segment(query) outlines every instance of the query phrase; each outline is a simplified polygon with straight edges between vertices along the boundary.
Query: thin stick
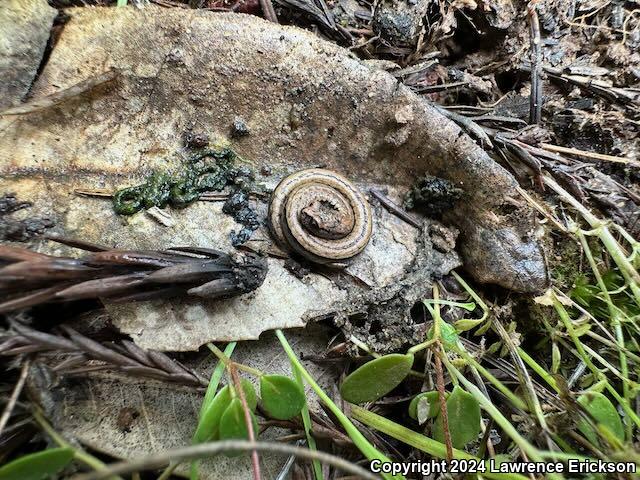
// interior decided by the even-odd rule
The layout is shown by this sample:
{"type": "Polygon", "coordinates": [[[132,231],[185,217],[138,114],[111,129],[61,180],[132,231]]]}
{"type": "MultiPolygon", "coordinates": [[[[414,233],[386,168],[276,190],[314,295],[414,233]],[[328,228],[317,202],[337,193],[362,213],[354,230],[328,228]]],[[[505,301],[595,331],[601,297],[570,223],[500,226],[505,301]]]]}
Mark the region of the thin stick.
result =
{"type": "Polygon", "coordinates": [[[428,307],[433,317],[434,322],[433,333],[433,338],[435,341],[433,351],[435,359],[436,379],[440,408],[440,413],[442,417],[444,438],[446,447],[447,461],[451,462],[453,458],[453,449],[451,436],[449,426],[447,406],[446,407],[444,377],[440,355],[444,352],[440,341],[441,329],[441,324],[442,320],[440,314],[440,306],[438,302],[439,298],[439,289],[435,284],[433,287],[433,299],[435,302],[432,310],[428,307]]]}
{"type": "Polygon", "coordinates": [[[89,188],[80,188],[78,189],[74,189],[74,194],[80,196],[92,197],[111,198],[113,197],[113,190],[109,189],[101,188],[97,188],[93,189],[89,188]]]}
{"type": "MultiPolygon", "coordinates": [[[[453,449],[451,436],[449,428],[448,414],[446,406],[445,391],[443,372],[441,358],[440,359],[441,348],[434,348],[435,365],[436,373],[436,380],[440,406],[440,413],[442,417],[444,438],[446,447],[447,461],[451,462],[453,458],[453,449]]],[[[440,347],[440,342],[438,342],[438,347],[440,347]]]]}
{"type": "Polygon", "coordinates": [[[71,480],[99,480],[114,475],[124,475],[132,472],[155,469],[161,467],[170,461],[181,462],[186,460],[210,456],[227,451],[249,451],[253,450],[278,453],[295,456],[312,460],[318,460],[346,472],[368,480],[379,480],[379,477],[367,470],[337,456],[320,451],[315,451],[286,444],[267,442],[252,442],[241,440],[229,440],[202,444],[174,449],[143,457],[127,462],[120,462],[109,466],[104,470],[74,476],[71,480]]]}
{"type": "Polygon", "coordinates": [[[610,155],[587,151],[574,148],[564,147],[546,143],[540,143],[540,147],[545,150],[558,153],[562,153],[584,158],[595,160],[607,161],[609,162],[626,164],[638,167],[640,167],[640,162],[624,157],[618,157],[610,155]]]}
{"type": "Polygon", "coordinates": [[[0,435],[1,435],[10,417],[25,383],[31,361],[28,357],[23,363],[18,381],[17,381],[7,404],[0,419],[0,435]]]}
{"type": "Polygon", "coordinates": [[[207,346],[218,359],[224,364],[228,367],[232,366],[237,369],[248,373],[257,377],[261,377],[264,373],[257,369],[241,364],[237,363],[232,360],[223,352],[219,349],[212,343],[208,343],[207,346]]]}
{"type": "Polygon", "coordinates": [[[567,229],[552,213],[547,210],[547,207],[543,207],[541,204],[534,200],[532,196],[527,192],[519,186],[516,186],[516,189],[521,196],[528,202],[540,213],[546,218],[553,223],[556,228],[565,234],[569,233],[567,229]]]}
{"type": "Polygon", "coordinates": [[[468,117],[456,113],[445,109],[434,103],[430,103],[430,105],[443,115],[457,124],[471,136],[478,140],[480,144],[483,148],[493,148],[493,144],[484,129],[468,117]]]}
{"type": "Polygon", "coordinates": [[[541,46],[540,29],[538,15],[535,6],[535,0],[529,5],[528,13],[530,26],[531,69],[531,84],[529,120],[529,124],[537,124],[541,121],[542,99],[541,64],[541,46]]]}
{"type": "Polygon", "coordinates": [[[375,189],[371,189],[370,192],[382,205],[386,209],[391,213],[403,220],[407,223],[416,228],[420,228],[421,224],[417,219],[397,205],[388,198],[381,192],[375,189]]]}
{"type": "Polygon", "coordinates": [[[276,14],[271,0],[260,0],[259,2],[263,13],[265,18],[270,21],[275,23],[279,23],[278,19],[276,14]]]}
{"type": "Polygon", "coordinates": [[[173,473],[180,464],[181,463],[175,462],[171,462],[167,467],[157,479],[158,480],[167,480],[171,477],[173,473]]]}
{"type": "MultiPolygon", "coordinates": [[[[234,364],[230,363],[229,368],[229,372],[242,405],[249,439],[250,442],[255,442],[255,433],[253,428],[253,424],[250,412],[244,391],[236,368],[234,364]]],[[[261,480],[260,464],[258,454],[256,450],[252,450],[251,454],[253,471],[255,480],[261,480]]]]}

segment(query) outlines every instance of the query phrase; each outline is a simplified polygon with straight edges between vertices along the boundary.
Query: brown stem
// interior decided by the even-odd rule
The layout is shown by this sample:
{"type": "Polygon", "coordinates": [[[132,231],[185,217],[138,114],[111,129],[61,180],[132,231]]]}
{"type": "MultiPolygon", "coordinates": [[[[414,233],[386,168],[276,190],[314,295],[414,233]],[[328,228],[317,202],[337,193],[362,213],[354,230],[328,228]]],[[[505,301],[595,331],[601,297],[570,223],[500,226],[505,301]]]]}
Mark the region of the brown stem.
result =
{"type": "Polygon", "coordinates": [[[541,41],[539,20],[535,5],[535,0],[530,3],[528,11],[530,27],[531,68],[531,82],[530,105],[530,113],[529,124],[535,124],[539,123],[541,119],[542,103],[541,59],[541,41]]]}
{"type": "MultiPolygon", "coordinates": [[[[229,365],[229,370],[233,383],[242,405],[249,438],[249,442],[255,442],[255,433],[253,429],[253,424],[250,412],[237,370],[236,366],[231,362],[229,365]]],[[[261,480],[260,464],[258,454],[256,450],[252,450],[251,452],[254,480],[261,480]]]]}
{"type": "Polygon", "coordinates": [[[448,414],[446,406],[444,378],[440,355],[441,351],[440,343],[439,339],[436,343],[434,350],[436,375],[436,381],[440,406],[440,412],[443,423],[443,431],[447,454],[447,461],[450,462],[453,458],[453,450],[451,437],[449,427],[448,414]]]}
{"type": "Polygon", "coordinates": [[[260,0],[259,2],[265,19],[275,23],[279,23],[277,16],[274,9],[273,4],[271,0],[260,0]]]}
{"type": "Polygon", "coordinates": [[[422,223],[412,215],[407,212],[401,207],[397,205],[393,202],[381,192],[375,189],[370,190],[371,195],[377,199],[382,205],[386,209],[396,216],[412,226],[416,228],[420,228],[422,223]]]}
{"type": "Polygon", "coordinates": [[[0,419],[0,434],[1,434],[9,420],[12,412],[16,404],[20,394],[24,386],[28,372],[29,367],[31,362],[29,358],[28,358],[23,362],[20,374],[12,393],[10,398],[0,419]]]}

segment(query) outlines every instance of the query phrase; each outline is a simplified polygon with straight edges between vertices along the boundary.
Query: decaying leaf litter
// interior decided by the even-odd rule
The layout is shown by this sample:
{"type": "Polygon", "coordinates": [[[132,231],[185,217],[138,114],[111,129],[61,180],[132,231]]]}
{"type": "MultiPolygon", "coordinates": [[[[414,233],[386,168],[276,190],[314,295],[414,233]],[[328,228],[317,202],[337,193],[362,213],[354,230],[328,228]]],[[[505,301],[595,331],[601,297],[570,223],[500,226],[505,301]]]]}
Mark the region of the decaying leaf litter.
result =
{"type": "MultiPolygon", "coordinates": [[[[232,236],[244,228],[224,212],[231,190],[210,194],[184,208],[150,209],[127,218],[115,214],[109,197],[120,189],[142,184],[162,172],[174,172],[205,145],[235,151],[256,177],[239,208],[249,207],[265,220],[269,193],[286,173],[321,166],[355,181],[373,209],[373,236],[366,249],[344,270],[327,269],[290,257],[275,244],[264,221],[242,248],[268,256],[265,282],[251,294],[210,303],[177,300],[116,305],[107,300],[54,306],[57,319],[52,326],[50,305],[10,316],[0,349],[10,359],[31,360],[24,399],[9,410],[7,459],[47,446],[35,433],[49,421],[63,436],[104,457],[129,458],[190,444],[202,396],[194,383],[186,398],[195,406],[188,420],[168,419],[183,430],[168,441],[151,433],[167,419],[166,402],[181,399],[161,386],[209,376],[211,354],[158,354],[152,350],[194,350],[206,342],[254,339],[264,330],[320,324],[328,336],[315,338],[315,345],[290,351],[328,369],[303,377],[307,387],[320,379],[328,396],[365,404],[344,410],[366,434],[363,438],[320,390],[320,403],[310,403],[311,417],[282,423],[261,409],[259,420],[267,435],[306,439],[312,449],[332,448],[346,458],[445,458],[463,449],[476,457],[517,460],[581,454],[596,458],[634,460],[637,415],[638,195],[637,185],[638,27],[633,2],[440,3],[428,1],[405,5],[398,2],[317,4],[238,5],[162,3],[165,8],[68,9],[64,20],[43,4],[30,17],[39,46],[20,80],[33,87],[14,95],[2,120],[2,192],[9,203],[2,216],[3,237],[35,237],[19,246],[58,256],[78,255],[43,238],[44,233],[98,243],[109,248],[156,250],[188,245],[234,252],[232,236]],[[306,28],[348,50],[350,54],[299,30],[265,23],[253,17],[205,12],[201,8],[240,11],[306,28]],[[389,366],[388,391],[366,392],[367,369],[377,372],[389,366]],[[95,392],[119,406],[95,413],[95,392]],[[116,338],[120,363],[103,350],[116,338]],[[103,304],[107,311],[95,318],[82,313],[103,304]],[[401,360],[415,371],[407,377],[394,366],[401,360]],[[461,194],[437,196],[441,184],[461,194]],[[354,397],[348,385],[364,375],[354,397]],[[364,363],[345,383],[338,378],[364,363]],[[37,331],[57,338],[47,346],[37,331]],[[468,416],[481,406],[481,423],[468,416]],[[54,22],[48,48],[43,38],[54,22]],[[415,198],[427,200],[407,212],[415,198]],[[293,437],[274,427],[293,428],[293,437]],[[116,384],[122,394],[112,399],[116,384]]],[[[200,464],[199,476],[210,479],[242,467],[248,476],[276,477],[281,469],[320,479],[318,465],[300,461],[291,468],[284,457],[262,454],[200,464]]],[[[234,354],[233,360],[270,373],[290,370],[282,348],[272,341],[268,348],[279,362],[255,365],[234,354]]],[[[250,352],[268,340],[239,344],[250,352]]],[[[188,461],[174,471],[188,473],[188,461]]],[[[83,461],[64,470],[70,475],[83,461]]]]}

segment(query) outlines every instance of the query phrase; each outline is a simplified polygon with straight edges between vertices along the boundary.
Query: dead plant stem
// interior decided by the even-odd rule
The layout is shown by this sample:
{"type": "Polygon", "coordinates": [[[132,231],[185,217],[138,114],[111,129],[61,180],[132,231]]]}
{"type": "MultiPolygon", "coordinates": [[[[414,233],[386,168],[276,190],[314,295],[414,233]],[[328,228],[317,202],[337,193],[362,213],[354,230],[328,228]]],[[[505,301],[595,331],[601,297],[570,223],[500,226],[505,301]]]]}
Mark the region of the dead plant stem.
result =
{"type": "Polygon", "coordinates": [[[434,349],[434,355],[436,374],[436,382],[438,393],[440,408],[440,412],[443,424],[443,430],[448,462],[451,462],[453,458],[453,449],[451,436],[449,426],[448,414],[446,405],[445,392],[444,378],[441,358],[440,357],[443,348],[438,340],[434,349]]]}
{"type": "MultiPolygon", "coordinates": [[[[241,384],[235,363],[231,362],[228,367],[233,383],[242,405],[249,439],[250,442],[255,443],[255,432],[254,432],[250,409],[249,409],[245,394],[241,384]]],[[[257,450],[253,450],[251,453],[253,473],[255,480],[261,480],[260,463],[257,450]]]]}
{"type": "Polygon", "coordinates": [[[23,361],[19,377],[15,385],[11,395],[0,419],[0,435],[1,435],[10,418],[12,412],[16,404],[25,383],[31,361],[28,357],[23,361]]]}

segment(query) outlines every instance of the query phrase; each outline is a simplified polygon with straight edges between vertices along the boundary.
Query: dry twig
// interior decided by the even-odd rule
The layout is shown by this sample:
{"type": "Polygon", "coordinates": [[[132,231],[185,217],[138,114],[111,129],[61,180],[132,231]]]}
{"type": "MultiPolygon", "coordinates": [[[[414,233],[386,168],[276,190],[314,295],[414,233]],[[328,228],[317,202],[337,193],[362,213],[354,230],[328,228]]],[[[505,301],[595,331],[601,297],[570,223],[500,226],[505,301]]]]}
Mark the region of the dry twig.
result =
{"type": "Polygon", "coordinates": [[[407,212],[402,208],[393,202],[381,192],[375,189],[371,189],[370,192],[381,204],[388,211],[412,226],[416,228],[420,228],[421,224],[419,220],[412,215],[407,212]]]}
{"type": "Polygon", "coordinates": [[[26,381],[28,371],[30,364],[30,359],[26,358],[22,364],[21,371],[18,379],[1,417],[0,418],[0,435],[1,435],[11,416],[11,414],[15,406],[26,381]]]}
{"type": "Polygon", "coordinates": [[[438,340],[433,350],[435,362],[436,376],[436,382],[438,393],[440,408],[440,414],[442,418],[444,438],[446,447],[447,461],[450,462],[453,458],[453,449],[451,435],[449,427],[448,411],[446,405],[445,391],[444,378],[442,366],[442,362],[440,356],[442,349],[440,342],[438,340]]]}
{"type": "MultiPolygon", "coordinates": [[[[241,402],[248,435],[248,440],[251,442],[255,442],[256,437],[256,433],[253,428],[253,424],[250,411],[243,388],[234,363],[229,364],[229,372],[241,402]]],[[[253,473],[255,480],[260,480],[261,478],[260,463],[257,450],[252,450],[251,453],[253,473]]]]}
{"type": "Polygon", "coordinates": [[[540,30],[539,21],[534,0],[529,4],[528,12],[530,27],[531,69],[531,88],[530,99],[529,124],[537,124],[541,121],[542,101],[541,61],[542,59],[540,30]]]}

